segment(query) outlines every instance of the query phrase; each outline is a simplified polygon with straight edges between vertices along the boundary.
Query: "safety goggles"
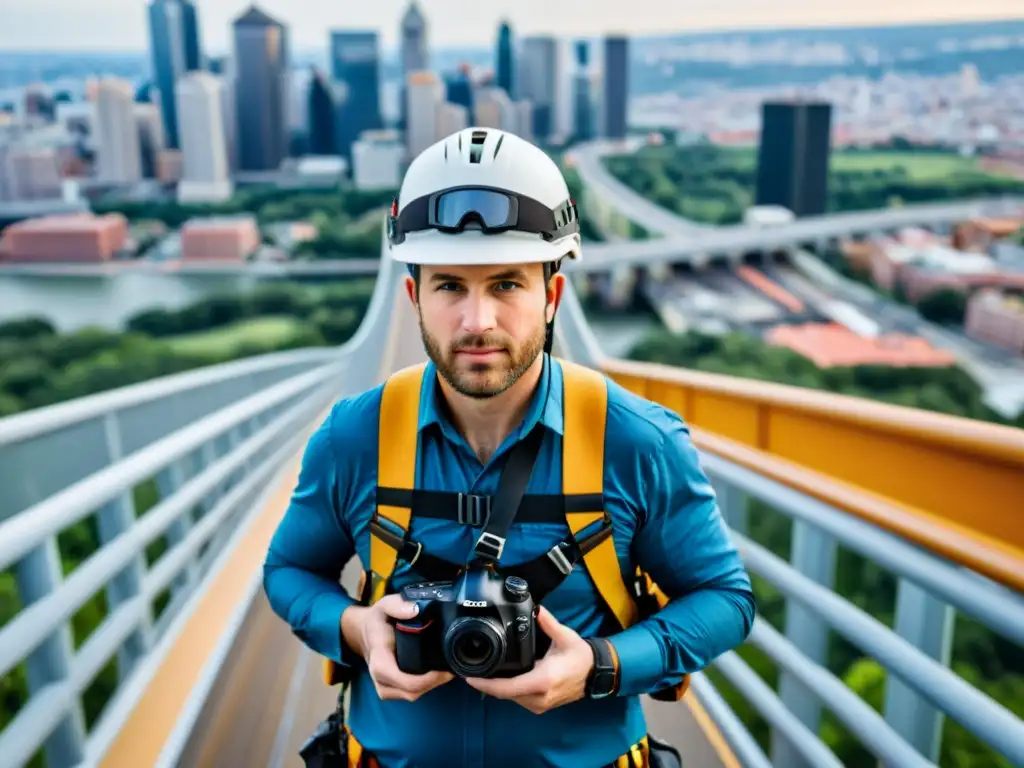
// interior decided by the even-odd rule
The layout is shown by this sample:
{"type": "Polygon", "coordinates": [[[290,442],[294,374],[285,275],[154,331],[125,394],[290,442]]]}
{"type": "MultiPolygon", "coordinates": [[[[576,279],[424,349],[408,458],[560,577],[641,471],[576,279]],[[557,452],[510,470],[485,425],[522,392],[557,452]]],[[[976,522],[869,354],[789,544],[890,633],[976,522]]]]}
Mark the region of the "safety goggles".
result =
{"type": "Polygon", "coordinates": [[[576,206],[571,198],[552,210],[536,200],[504,190],[484,187],[457,187],[444,190],[412,200],[398,215],[397,200],[393,202],[387,225],[389,241],[393,246],[402,243],[408,233],[432,229],[449,233],[462,232],[470,222],[487,235],[511,230],[537,234],[549,242],[580,231],[576,206]]]}

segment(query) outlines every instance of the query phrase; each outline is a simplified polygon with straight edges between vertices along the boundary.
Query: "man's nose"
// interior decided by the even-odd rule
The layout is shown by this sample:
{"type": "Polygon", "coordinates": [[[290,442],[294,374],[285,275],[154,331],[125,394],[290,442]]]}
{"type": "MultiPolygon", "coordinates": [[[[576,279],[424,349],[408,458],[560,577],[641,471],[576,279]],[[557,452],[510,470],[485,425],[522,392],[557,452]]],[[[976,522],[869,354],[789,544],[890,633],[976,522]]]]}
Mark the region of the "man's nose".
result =
{"type": "Polygon", "coordinates": [[[496,321],[495,309],[492,300],[486,295],[471,293],[466,300],[463,320],[463,324],[466,331],[472,333],[483,333],[494,328],[496,321]]]}

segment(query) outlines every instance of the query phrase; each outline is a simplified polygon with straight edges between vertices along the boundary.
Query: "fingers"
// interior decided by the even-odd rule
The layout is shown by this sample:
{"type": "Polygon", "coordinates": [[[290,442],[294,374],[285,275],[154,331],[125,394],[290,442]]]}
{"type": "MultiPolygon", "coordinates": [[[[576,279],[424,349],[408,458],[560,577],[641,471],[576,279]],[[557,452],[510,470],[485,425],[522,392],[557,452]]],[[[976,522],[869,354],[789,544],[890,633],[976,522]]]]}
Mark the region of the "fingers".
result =
{"type": "Polygon", "coordinates": [[[472,687],[486,694],[499,698],[510,699],[544,694],[551,688],[551,681],[550,676],[545,667],[538,665],[528,672],[518,676],[507,678],[466,678],[466,682],[472,687]]]}
{"type": "Polygon", "coordinates": [[[550,638],[553,644],[557,645],[561,642],[575,637],[576,633],[568,627],[562,624],[544,607],[540,606],[538,611],[537,622],[539,629],[550,638]]]}
{"type": "Polygon", "coordinates": [[[399,699],[414,701],[431,690],[453,679],[454,675],[449,672],[433,671],[420,675],[412,675],[402,672],[398,667],[393,654],[386,648],[371,654],[368,664],[369,671],[379,695],[383,699],[399,699]]]}
{"type": "Polygon", "coordinates": [[[376,602],[373,607],[381,612],[388,617],[400,620],[406,620],[414,618],[418,613],[418,607],[416,603],[405,601],[399,593],[394,593],[385,596],[376,602]]]}

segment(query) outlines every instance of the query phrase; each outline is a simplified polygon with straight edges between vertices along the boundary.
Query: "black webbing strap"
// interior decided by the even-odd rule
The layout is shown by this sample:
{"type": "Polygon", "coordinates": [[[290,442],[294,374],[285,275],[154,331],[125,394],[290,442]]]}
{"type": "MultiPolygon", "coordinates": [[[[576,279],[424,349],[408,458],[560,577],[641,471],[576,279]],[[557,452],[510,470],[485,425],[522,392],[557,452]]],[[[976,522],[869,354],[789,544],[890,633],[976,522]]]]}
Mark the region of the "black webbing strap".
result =
{"type": "MultiPolygon", "coordinates": [[[[378,487],[376,491],[378,503],[382,505],[409,508],[413,510],[413,517],[423,517],[448,520],[479,528],[485,524],[490,513],[493,502],[493,496],[445,491],[378,487]]],[[[561,524],[565,522],[566,513],[585,512],[603,508],[603,499],[600,494],[524,494],[514,521],[518,523],[546,523],[561,524]]]]}
{"type": "Polygon", "coordinates": [[[398,557],[406,562],[429,581],[443,581],[453,579],[462,568],[458,564],[448,561],[426,552],[421,543],[398,536],[375,520],[371,520],[370,527],[372,532],[397,551],[398,557]]]}
{"type": "Polygon", "coordinates": [[[519,565],[502,567],[498,571],[505,576],[517,576],[526,580],[533,600],[538,604],[551,592],[572,572],[573,568],[586,554],[612,534],[612,525],[610,519],[606,519],[600,529],[578,542],[571,536],[559,543],[545,554],[519,565]]]}
{"type": "Polygon", "coordinates": [[[508,532],[519,511],[544,435],[544,429],[538,423],[526,437],[520,440],[511,450],[501,474],[496,494],[492,501],[490,513],[475,546],[476,558],[486,563],[497,564],[500,560],[508,532]]]}

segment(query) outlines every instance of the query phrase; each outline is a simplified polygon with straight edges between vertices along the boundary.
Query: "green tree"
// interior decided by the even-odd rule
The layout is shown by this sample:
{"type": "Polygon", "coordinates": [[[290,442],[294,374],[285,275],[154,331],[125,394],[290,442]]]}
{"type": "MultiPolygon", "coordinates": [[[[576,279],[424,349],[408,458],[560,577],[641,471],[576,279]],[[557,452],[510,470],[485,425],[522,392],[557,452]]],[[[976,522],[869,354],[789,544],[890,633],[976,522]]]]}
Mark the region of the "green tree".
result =
{"type": "Polygon", "coordinates": [[[928,294],[917,303],[917,310],[921,316],[932,322],[945,325],[962,325],[965,317],[967,298],[966,294],[956,289],[942,288],[928,294]]]}

